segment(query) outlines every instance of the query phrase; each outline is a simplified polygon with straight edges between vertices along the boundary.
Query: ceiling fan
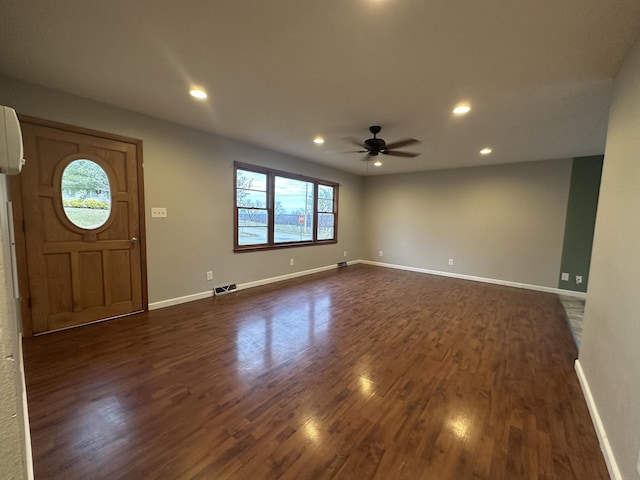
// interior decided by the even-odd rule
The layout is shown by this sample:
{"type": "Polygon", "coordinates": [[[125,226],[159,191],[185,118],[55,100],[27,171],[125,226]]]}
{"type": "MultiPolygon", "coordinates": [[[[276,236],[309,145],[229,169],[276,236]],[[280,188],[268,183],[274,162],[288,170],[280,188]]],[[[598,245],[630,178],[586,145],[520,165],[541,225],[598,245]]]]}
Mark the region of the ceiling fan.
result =
{"type": "Polygon", "coordinates": [[[372,157],[376,156],[380,154],[399,157],[415,157],[419,155],[419,153],[407,152],[395,150],[397,148],[420,143],[420,141],[412,138],[408,138],[393,142],[387,143],[382,139],[376,136],[381,130],[381,126],[369,126],[369,130],[373,135],[373,137],[361,142],[352,137],[347,137],[346,140],[362,148],[361,150],[357,150],[344,153],[367,153],[363,160],[368,160],[372,157]]]}

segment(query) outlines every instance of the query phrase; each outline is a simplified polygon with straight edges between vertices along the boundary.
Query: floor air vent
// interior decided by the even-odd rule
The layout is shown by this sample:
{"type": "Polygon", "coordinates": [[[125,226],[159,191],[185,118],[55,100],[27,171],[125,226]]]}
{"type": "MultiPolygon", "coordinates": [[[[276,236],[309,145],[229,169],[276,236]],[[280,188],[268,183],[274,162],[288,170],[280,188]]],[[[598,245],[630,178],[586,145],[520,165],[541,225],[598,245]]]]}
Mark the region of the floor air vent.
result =
{"type": "Polygon", "coordinates": [[[345,267],[347,266],[347,262],[346,261],[342,261],[337,264],[337,266],[340,268],[345,267]]]}
{"type": "Polygon", "coordinates": [[[214,290],[214,294],[217,296],[224,295],[237,291],[237,287],[236,284],[230,284],[225,286],[215,287],[214,290]]]}

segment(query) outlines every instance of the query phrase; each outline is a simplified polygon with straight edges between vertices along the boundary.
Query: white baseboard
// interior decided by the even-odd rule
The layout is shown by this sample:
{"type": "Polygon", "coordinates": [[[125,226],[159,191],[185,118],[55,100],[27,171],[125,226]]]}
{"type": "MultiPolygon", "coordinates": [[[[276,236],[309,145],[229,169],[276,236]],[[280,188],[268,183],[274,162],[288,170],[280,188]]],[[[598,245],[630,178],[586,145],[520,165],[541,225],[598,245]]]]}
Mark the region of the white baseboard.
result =
{"type": "Polygon", "coordinates": [[[213,288],[212,290],[204,292],[174,298],[151,303],[149,305],[149,310],[153,310],[167,307],[180,304],[211,297],[213,296],[213,288]]]}
{"type": "MultiPolygon", "coordinates": [[[[321,272],[338,268],[336,264],[293,273],[240,284],[237,285],[238,290],[246,289],[268,284],[295,278],[321,272]]],[[[149,305],[149,310],[153,310],[167,307],[201,299],[212,297],[213,295],[213,290],[174,298],[151,303],[149,305]]]]}
{"type": "Polygon", "coordinates": [[[591,417],[593,423],[597,434],[600,445],[607,467],[610,477],[614,480],[623,480],[622,476],[619,470],[604,427],[601,420],[597,407],[594,400],[587,380],[585,376],[579,358],[575,362],[575,368],[591,417]]]}
{"type": "Polygon", "coordinates": [[[293,273],[269,278],[259,280],[245,283],[237,285],[239,290],[244,289],[251,288],[263,285],[282,281],[299,277],[317,273],[330,270],[337,268],[337,264],[331,265],[317,268],[293,273]]]}
{"type": "Polygon", "coordinates": [[[581,299],[586,300],[587,296],[587,293],[574,291],[559,288],[554,290],[560,295],[577,298],[581,299]]]}
{"type": "Polygon", "coordinates": [[[556,288],[542,286],[522,283],[481,277],[433,270],[415,267],[384,263],[365,260],[359,260],[353,263],[361,263],[371,265],[397,269],[415,272],[454,278],[493,284],[539,291],[574,297],[579,298],[586,299],[586,294],[582,292],[578,292],[556,288]]]}
{"type": "MultiPolygon", "coordinates": [[[[480,282],[534,290],[585,299],[586,295],[585,293],[535,285],[467,275],[426,269],[422,268],[405,266],[365,260],[356,260],[347,263],[351,265],[362,263],[364,264],[428,274],[443,276],[480,282]]],[[[317,273],[338,268],[335,264],[278,276],[262,279],[237,285],[238,290],[246,289],[317,273]]],[[[170,299],[154,302],[149,304],[149,310],[153,310],[211,297],[213,296],[213,288],[212,290],[170,299]]]]}

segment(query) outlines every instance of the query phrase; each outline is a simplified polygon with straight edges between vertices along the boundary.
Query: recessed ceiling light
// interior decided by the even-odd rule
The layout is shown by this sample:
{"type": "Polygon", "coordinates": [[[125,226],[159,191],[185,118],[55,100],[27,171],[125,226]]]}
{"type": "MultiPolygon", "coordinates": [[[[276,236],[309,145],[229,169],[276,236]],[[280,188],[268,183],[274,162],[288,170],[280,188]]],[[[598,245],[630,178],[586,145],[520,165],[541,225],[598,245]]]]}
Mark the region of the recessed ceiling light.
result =
{"type": "Polygon", "coordinates": [[[200,89],[193,89],[188,93],[195,98],[200,99],[205,99],[208,97],[207,93],[200,89]]]}
{"type": "Polygon", "coordinates": [[[466,104],[461,104],[457,106],[453,109],[453,113],[456,115],[464,115],[468,113],[471,109],[470,105],[466,104]]]}
{"type": "Polygon", "coordinates": [[[374,163],[374,166],[378,167],[382,165],[382,162],[380,160],[376,160],[374,163]]]}
{"type": "Polygon", "coordinates": [[[488,155],[488,154],[492,153],[492,149],[488,147],[486,147],[481,150],[480,149],[480,154],[484,155],[488,155]]]}
{"type": "Polygon", "coordinates": [[[322,144],[326,141],[321,137],[317,137],[315,138],[314,138],[313,142],[317,144],[322,144]]]}

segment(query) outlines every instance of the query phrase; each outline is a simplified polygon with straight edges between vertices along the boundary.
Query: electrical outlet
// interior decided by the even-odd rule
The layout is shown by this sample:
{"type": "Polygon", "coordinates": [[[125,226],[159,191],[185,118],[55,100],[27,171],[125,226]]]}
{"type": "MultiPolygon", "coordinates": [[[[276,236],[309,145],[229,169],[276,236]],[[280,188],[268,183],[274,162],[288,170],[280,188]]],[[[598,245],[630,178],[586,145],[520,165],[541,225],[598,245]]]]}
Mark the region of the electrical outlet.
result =
{"type": "Polygon", "coordinates": [[[454,265],[454,260],[450,258],[449,260],[448,258],[448,265],[454,265]]]}
{"type": "Polygon", "coordinates": [[[166,218],[167,216],[167,209],[163,207],[152,207],[151,210],[151,214],[152,218],[166,218]]]}
{"type": "Polygon", "coordinates": [[[576,275],[576,284],[582,284],[583,280],[583,277],[580,275],[576,275]]]}
{"type": "Polygon", "coordinates": [[[378,253],[379,257],[383,257],[383,252],[381,249],[378,253]]]}
{"type": "Polygon", "coordinates": [[[347,257],[347,253],[346,249],[343,253],[343,256],[346,257],[347,257]]]}
{"type": "Polygon", "coordinates": [[[207,271],[206,274],[206,278],[208,281],[213,280],[213,272],[211,271],[207,271]]]}
{"type": "Polygon", "coordinates": [[[293,266],[294,264],[294,260],[292,257],[290,260],[290,266],[293,266]]]}
{"type": "Polygon", "coordinates": [[[569,273],[562,272],[564,273],[561,274],[561,280],[564,281],[569,281],[569,273]]]}

